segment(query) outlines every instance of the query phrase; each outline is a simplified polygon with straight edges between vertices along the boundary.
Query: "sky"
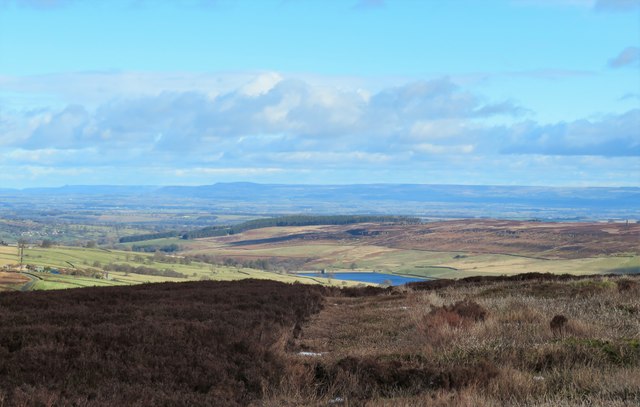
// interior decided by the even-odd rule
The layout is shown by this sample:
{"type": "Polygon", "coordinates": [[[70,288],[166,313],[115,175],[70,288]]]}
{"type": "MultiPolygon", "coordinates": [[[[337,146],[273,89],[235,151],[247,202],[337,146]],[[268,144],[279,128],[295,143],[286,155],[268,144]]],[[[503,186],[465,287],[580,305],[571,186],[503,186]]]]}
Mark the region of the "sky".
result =
{"type": "Polygon", "coordinates": [[[290,184],[345,184],[396,183],[569,186],[640,186],[640,0],[38,0],[0,0],[0,189],[71,185],[197,185],[241,181],[290,184]]]}

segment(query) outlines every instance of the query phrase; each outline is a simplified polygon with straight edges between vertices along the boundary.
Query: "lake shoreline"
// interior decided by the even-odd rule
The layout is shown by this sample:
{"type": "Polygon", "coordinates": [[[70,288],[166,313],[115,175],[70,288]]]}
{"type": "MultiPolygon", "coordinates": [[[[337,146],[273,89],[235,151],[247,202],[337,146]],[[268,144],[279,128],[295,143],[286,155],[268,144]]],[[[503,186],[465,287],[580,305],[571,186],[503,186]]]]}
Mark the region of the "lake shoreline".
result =
{"type": "Polygon", "coordinates": [[[303,277],[309,277],[333,279],[337,280],[356,281],[364,283],[382,284],[395,286],[413,282],[433,280],[433,278],[412,276],[390,273],[383,273],[371,271],[337,271],[335,272],[308,272],[296,273],[296,275],[303,277]]]}

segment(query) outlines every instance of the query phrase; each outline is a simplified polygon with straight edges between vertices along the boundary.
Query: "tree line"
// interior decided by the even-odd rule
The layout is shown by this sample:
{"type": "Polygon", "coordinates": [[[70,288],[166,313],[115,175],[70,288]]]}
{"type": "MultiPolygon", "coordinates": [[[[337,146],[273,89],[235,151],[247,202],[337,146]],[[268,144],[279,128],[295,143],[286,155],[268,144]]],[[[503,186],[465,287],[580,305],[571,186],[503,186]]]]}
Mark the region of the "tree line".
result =
{"type": "Polygon", "coordinates": [[[385,215],[291,215],[282,217],[257,219],[244,222],[236,225],[216,226],[211,226],[190,231],[171,231],[139,235],[126,236],[119,239],[120,243],[136,242],[164,238],[180,237],[185,240],[210,237],[223,236],[235,234],[250,230],[271,227],[300,226],[325,225],[344,225],[362,223],[396,223],[413,224],[420,223],[420,219],[413,217],[385,215]]]}
{"type": "Polygon", "coordinates": [[[168,268],[162,269],[157,269],[152,267],[140,266],[134,266],[127,264],[120,264],[110,263],[103,266],[104,271],[114,271],[134,274],[147,275],[159,276],[168,277],[185,278],[188,277],[184,274],[168,268]]]}
{"type": "Polygon", "coordinates": [[[181,235],[181,233],[177,231],[167,231],[165,232],[161,232],[145,234],[133,235],[122,237],[119,240],[120,243],[127,243],[159,239],[166,238],[170,238],[177,237],[181,235]]]}

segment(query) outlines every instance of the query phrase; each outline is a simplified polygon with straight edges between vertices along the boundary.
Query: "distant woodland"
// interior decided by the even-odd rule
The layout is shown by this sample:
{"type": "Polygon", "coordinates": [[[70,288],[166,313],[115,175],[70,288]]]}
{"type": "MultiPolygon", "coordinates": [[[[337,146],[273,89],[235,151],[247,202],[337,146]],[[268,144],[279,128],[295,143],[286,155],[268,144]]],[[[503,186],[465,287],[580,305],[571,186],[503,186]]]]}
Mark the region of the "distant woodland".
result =
{"type": "Polygon", "coordinates": [[[371,222],[384,223],[400,223],[413,224],[421,222],[418,218],[399,216],[355,215],[316,216],[298,215],[288,216],[251,220],[237,225],[229,226],[212,226],[185,232],[172,231],[139,235],[128,236],[120,238],[120,243],[127,243],[166,238],[178,237],[179,236],[183,239],[191,239],[231,235],[254,229],[269,227],[302,226],[319,225],[342,225],[371,222]]]}

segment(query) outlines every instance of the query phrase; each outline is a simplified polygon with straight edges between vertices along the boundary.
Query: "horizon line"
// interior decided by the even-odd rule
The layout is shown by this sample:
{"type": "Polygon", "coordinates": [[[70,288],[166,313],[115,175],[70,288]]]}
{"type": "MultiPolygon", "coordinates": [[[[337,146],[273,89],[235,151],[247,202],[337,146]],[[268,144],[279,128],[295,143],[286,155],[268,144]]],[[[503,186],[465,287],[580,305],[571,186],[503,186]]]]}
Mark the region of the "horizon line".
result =
{"type": "Polygon", "coordinates": [[[248,181],[231,181],[229,182],[217,182],[209,184],[68,184],[53,186],[36,186],[20,188],[4,187],[0,187],[0,191],[24,191],[38,189],[58,189],[80,187],[88,187],[139,188],[156,188],[179,187],[190,188],[207,187],[219,185],[246,184],[264,186],[298,186],[321,187],[375,186],[446,186],[469,187],[535,188],[566,189],[570,188],[574,189],[621,188],[639,189],[640,185],[548,185],[501,184],[467,184],[445,183],[411,183],[407,182],[389,183],[346,183],[342,184],[332,183],[263,183],[248,181]]]}

